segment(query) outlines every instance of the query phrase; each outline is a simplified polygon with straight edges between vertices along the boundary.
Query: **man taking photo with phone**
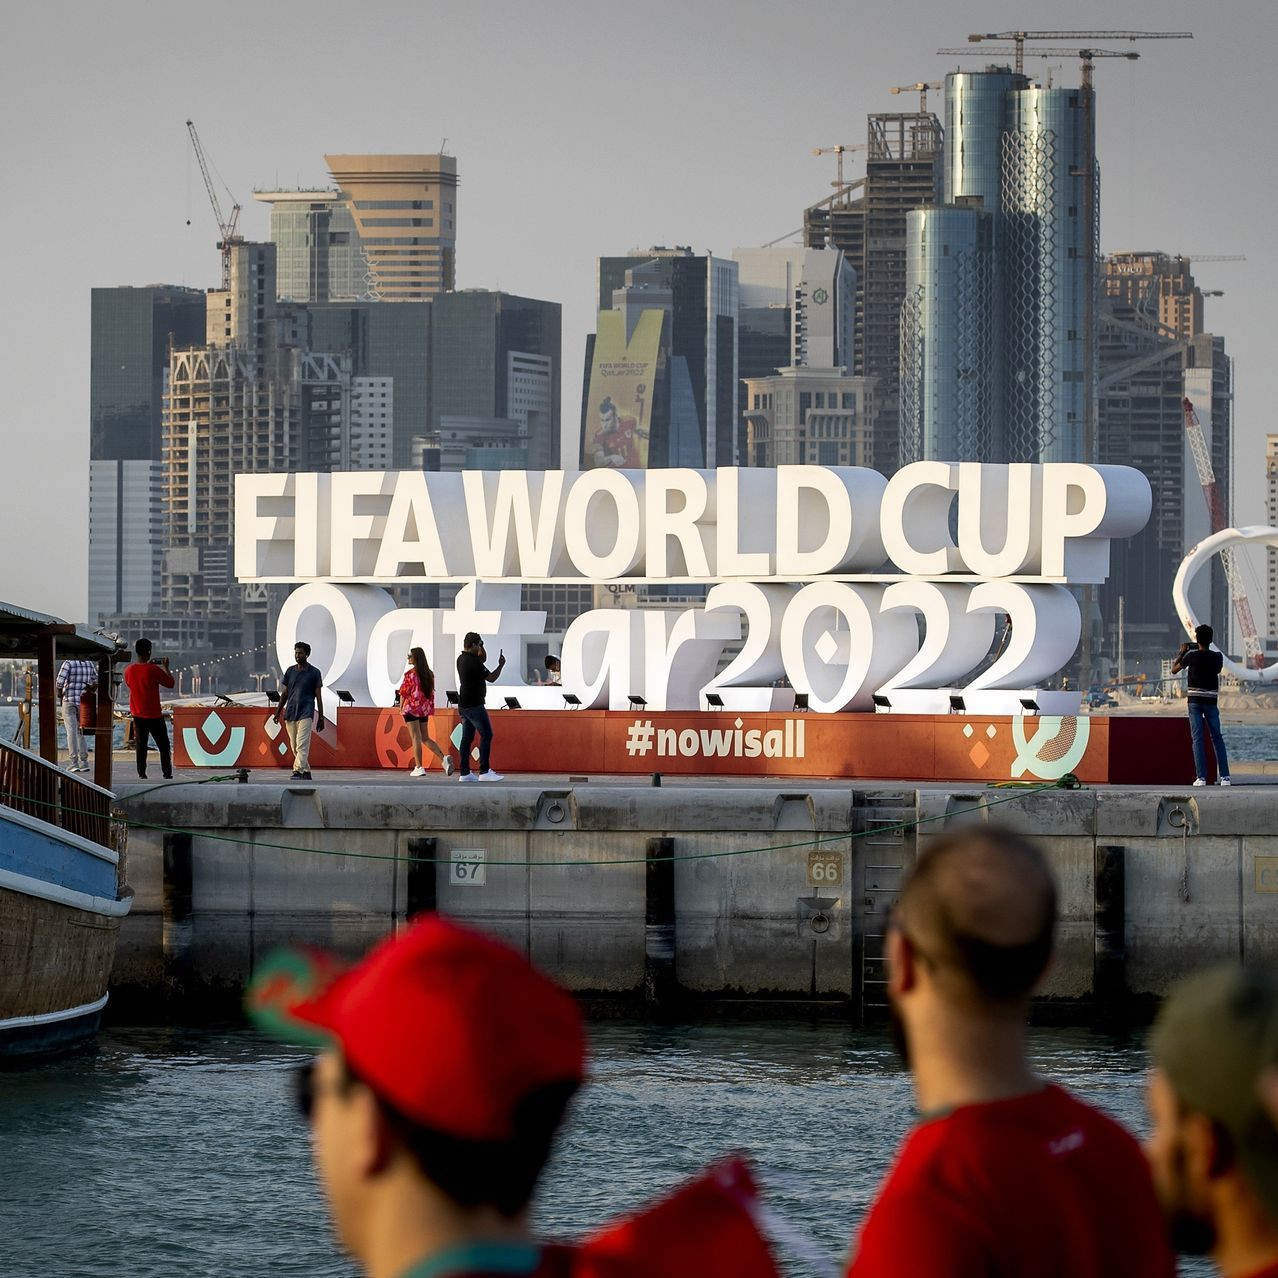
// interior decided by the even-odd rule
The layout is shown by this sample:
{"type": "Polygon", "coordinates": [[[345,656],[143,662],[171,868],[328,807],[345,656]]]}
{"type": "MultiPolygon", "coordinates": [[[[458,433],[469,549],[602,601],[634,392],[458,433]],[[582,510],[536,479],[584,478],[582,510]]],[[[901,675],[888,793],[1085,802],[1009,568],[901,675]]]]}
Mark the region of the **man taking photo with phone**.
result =
{"type": "Polygon", "coordinates": [[[490,718],[485,707],[486,685],[498,679],[505,665],[504,652],[500,652],[496,667],[490,671],[486,666],[486,653],[481,636],[473,631],[464,636],[463,649],[457,660],[458,684],[458,708],[462,723],[460,750],[460,782],[499,781],[504,778],[490,767],[490,753],[493,734],[490,718]],[[479,776],[471,772],[471,751],[476,733],[479,737],[479,776]]]}

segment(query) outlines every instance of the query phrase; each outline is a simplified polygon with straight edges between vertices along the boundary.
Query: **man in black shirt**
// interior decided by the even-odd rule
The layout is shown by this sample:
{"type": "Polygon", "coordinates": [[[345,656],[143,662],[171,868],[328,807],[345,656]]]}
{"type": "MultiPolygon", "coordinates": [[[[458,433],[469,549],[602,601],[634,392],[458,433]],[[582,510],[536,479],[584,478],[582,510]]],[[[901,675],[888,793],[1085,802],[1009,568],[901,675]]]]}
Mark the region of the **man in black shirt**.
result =
{"type": "Polygon", "coordinates": [[[1195,629],[1196,648],[1187,643],[1182,644],[1172,667],[1172,673],[1187,670],[1187,703],[1196,775],[1194,786],[1205,786],[1207,769],[1204,735],[1204,725],[1210,734],[1219,776],[1219,785],[1231,785],[1226,749],[1221,732],[1217,702],[1219,681],[1218,677],[1223,665],[1222,653],[1210,650],[1214,635],[1212,627],[1204,624],[1195,629]]]}
{"type": "Polygon", "coordinates": [[[481,637],[474,631],[464,636],[463,649],[457,660],[459,713],[462,720],[462,733],[460,747],[460,782],[499,781],[504,778],[490,768],[490,753],[493,731],[485,706],[486,684],[497,680],[505,664],[504,652],[500,653],[496,668],[490,671],[485,667],[486,654],[481,637]],[[471,749],[477,732],[479,736],[479,777],[471,772],[471,749]]]}

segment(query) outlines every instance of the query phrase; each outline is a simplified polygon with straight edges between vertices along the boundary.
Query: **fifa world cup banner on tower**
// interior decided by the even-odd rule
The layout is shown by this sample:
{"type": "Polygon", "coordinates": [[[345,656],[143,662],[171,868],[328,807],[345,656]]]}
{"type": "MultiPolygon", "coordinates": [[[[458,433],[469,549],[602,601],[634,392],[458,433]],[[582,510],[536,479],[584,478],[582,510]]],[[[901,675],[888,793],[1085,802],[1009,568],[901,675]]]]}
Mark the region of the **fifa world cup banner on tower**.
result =
{"type": "Polygon", "coordinates": [[[652,401],[665,312],[656,309],[642,311],[631,335],[626,333],[626,316],[617,310],[599,312],[586,410],[583,463],[586,468],[604,467],[641,469],[648,467],[652,401]]]}

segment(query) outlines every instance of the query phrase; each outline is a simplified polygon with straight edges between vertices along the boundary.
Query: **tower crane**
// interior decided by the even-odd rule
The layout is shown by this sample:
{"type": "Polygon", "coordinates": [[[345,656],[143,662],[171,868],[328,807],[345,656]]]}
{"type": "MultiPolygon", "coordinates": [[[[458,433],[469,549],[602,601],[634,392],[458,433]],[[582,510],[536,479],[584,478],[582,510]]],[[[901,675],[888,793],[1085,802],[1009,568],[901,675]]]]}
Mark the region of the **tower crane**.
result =
{"type": "Polygon", "coordinates": [[[915,84],[890,87],[887,91],[894,95],[909,92],[918,92],[920,96],[919,112],[924,115],[927,111],[927,95],[930,90],[940,91],[943,87],[942,82],[916,82],[915,84]]]}
{"type": "Polygon", "coordinates": [[[973,33],[968,36],[968,43],[978,43],[986,41],[1006,41],[1011,43],[1015,61],[1014,69],[1019,74],[1024,72],[1024,46],[1027,41],[1101,41],[1134,41],[1152,39],[1192,39],[1192,32],[1161,32],[1118,30],[1096,31],[1032,31],[1022,30],[997,33],[973,33]]]}
{"type": "Polygon", "coordinates": [[[825,154],[835,153],[837,160],[837,178],[831,185],[840,190],[845,186],[844,175],[843,157],[845,153],[868,150],[868,142],[859,144],[841,144],[829,147],[814,148],[813,155],[818,157],[825,154]]]}
{"type": "MultiPolygon", "coordinates": [[[[1219,532],[1226,527],[1225,514],[1204,433],[1192,401],[1186,396],[1182,402],[1187,438],[1207,504],[1212,534],[1219,532]]],[[[1263,649],[1235,555],[1233,546],[1222,547],[1219,553],[1245,650],[1247,666],[1257,669],[1264,669],[1263,649]]]]}
{"type": "Polygon", "coordinates": [[[231,252],[233,244],[242,242],[242,237],[238,236],[237,231],[241,207],[223,181],[227,195],[233,201],[229,217],[224,215],[210,172],[210,168],[193,121],[187,120],[186,125],[218,227],[220,237],[217,247],[221,253],[222,267],[222,290],[230,290],[231,252]]]}
{"type": "MultiPolygon", "coordinates": [[[[1048,58],[1080,57],[1082,66],[1081,83],[1084,88],[1092,89],[1094,60],[1098,58],[1118,58],[1135,61],[1139,59],[1140,54],[1134,51],[1110,50],[1091,48],[1042,48],[1025,51],[1015,47],[1004,46],[987,49],[987,53],[995,55],[1015,55],[1018,67],[1023,65],[1024,56],[1048,58]]],[[[939,55],[961,55],[970,52],[962,47],[937,50],[939,55]]]]}

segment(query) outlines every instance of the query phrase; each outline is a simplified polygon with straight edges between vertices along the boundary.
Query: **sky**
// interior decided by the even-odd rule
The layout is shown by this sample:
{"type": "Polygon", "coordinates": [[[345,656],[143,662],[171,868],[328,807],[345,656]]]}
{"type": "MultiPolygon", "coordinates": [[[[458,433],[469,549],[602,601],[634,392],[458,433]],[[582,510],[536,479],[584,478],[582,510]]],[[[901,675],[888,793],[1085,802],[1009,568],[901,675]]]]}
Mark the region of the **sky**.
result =
{"type": "MultiPolygon", "coordinates": [[[[325,152],[436,152],[444,143],[459,165],[457,283],[561,302],[565,425],[575,435],[585,336],[594,326],[595,258],[662,243],[722,254],[775,239],[801,226],[803,209],[828,195],[835,162],[813,148],[864,141],[867,112],[913,109],[917,99],[886,90],[984,60],[936,57],[936,48],[964,44],[968,32],[1027,28],[1193,30],[1195,39],[1140,44],[1141,60],[1097,63],[1102,248],[1246,256],[1246,263],[1202,263],[1198,283],[1225,295],[1207,300],[1207,328],[1224,336],[1236,363],[1236,524],[1264,523],[1263,435],[1278,428],[1269,399],[1278,268],[1272,244],[1278,177],[1267,143],[1278,7],[1224,0],[1212,7],[1176,0],[983,3],[925,0],[906,6],[839,0],[522,0],[221,1],[218,5],[127,0],[92,6],[48,0],[9,8],[0,53],[0,148],[7,196],[0,204],[0,425],[4,480],[0,511],[0,599],[80,620],[86,611],[90,288],[163,282],[208,287],[218,283],[216,231],[184,125],[192,117],[215,168],[243,205],[241,232],[265,240],[268,219],[252,188],[326,184],[325,152]]],[[[1058,84],[1077,83],[1077,63],[1065,59],[1053,73],[1058,84]]]]}

